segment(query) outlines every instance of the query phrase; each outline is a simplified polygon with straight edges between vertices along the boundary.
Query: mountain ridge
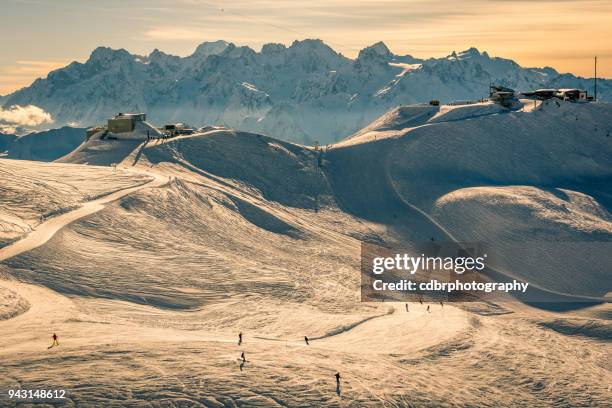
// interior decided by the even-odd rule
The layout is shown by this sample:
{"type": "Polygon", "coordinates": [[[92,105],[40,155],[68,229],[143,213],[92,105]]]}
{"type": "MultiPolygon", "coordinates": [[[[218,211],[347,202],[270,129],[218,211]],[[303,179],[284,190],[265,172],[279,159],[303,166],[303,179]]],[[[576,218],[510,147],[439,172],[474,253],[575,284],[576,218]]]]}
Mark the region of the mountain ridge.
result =
{"type": "MultiPolygon", "coordinates": [[[[73,122],[86,126],[101,122],[118,111],[145,111],[157,123],[180,121],[195,125],[216,124],[265,134],[301,143],[334,142],[360,129],[393,107],[437,99],[443,101],[478,99],[487,96],[489,82],[493,82],[520,90],[547,87],[579,87],[591,90],[591,80],[569,74],[562,74],[551,68],[523,68],[514,61],[490,55],[473,47],[441,58],[418,59],[410,55],[396,55],[381,41],[361,50],[355,59],[348,58],[319,40],[307,39],[287,45],[266,43],[260,51],[220,40],[200,44],[191,55],[184,57],[173,56],[156,49],[146,56],[131,54],[127,50],[97,47],[85,63],[72,62],[67,66],[50,72],[46,78],[39,78],[30,85],[2,98],[3,106],[34,104],[51,113],[57,125],[73,122]]],[[[600,80],[599,87],[601,100],[612,99],[612,87],[610,80],[600,80]]]]}

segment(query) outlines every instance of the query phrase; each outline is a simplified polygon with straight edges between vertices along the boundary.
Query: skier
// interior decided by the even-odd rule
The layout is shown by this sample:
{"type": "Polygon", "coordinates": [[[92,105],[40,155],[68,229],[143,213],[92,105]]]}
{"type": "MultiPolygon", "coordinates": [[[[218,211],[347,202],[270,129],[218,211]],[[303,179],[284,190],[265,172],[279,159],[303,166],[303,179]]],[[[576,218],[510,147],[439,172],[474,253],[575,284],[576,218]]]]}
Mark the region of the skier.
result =
{"type": "Polygon", "coordinates": [[[407,304],[406,302],[405,306],[406,312],[409,312],[408,302],[407,304]]]}
{"type": "Polygon", "coordinates": [[[430,305],[428,305],[427,308],[427,312],[430,312],[430,305]]]}
{"type": "Polygon", "coordinates": [[[241,355],[243,365],[245,363],[246,363],[245,353],[243,351],[241,355]]]}
{"type": "Polygon", "coordinates": [[[339,372],[338,371],[335,375],[336,381],[336,392],[339,396],[340,394],[340,379],[341,377],[339,372]]]}
{"type": "Polygon", "coordinates": [[[440,301],[441,306],[443,309],[443,301],[440,301]]]}
{"type": "Polygon", "coordinates": [[[53,341],[51,345],[47,348],[50,349],[55,346],[59,346],[58,336],[54,333],[52,337],[53,341]]]}
{"type": "Polygon", "coordinates": [[[304,337],[306,345],[309,345],[309,340],[307,336],[304,337]]]}
{"type": "Polygon", "coordinates": [[[242,332],[240,332],[238,336],[239,338],[238,345],[240,346],[242,343],[242,332]]]}

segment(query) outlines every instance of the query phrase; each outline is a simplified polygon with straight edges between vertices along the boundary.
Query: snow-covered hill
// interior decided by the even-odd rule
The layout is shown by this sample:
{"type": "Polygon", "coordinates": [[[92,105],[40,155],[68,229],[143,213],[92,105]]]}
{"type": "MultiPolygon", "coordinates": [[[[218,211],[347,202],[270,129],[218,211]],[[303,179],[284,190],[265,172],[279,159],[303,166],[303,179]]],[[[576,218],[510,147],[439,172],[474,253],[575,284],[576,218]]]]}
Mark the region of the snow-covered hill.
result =
{"type": "Polygon", "coordinates": [[[53,161],[71,152],[82,143],[85,137],[85,129],[66,126],[61,128],[29,133],[25,135],[18,137],[0,134],[0,153],[5,152],[5,156],[12,159],[19,159],[39,161],[53,161]]]}
{"type": "MultiPolygon", "coordinates": [[[[323,143],[333,142],[355,132],[394,106],[437,100],[445,101],[481,98],[487,96],[490,82],[522,90],[546,87],[579,87],[592,90],[592,81],[567,74],[560,74],[551,68],[524,68],[510,60],[490,56],[474,48],[442,58],[420,60],[412,57],[395,55],[381,42],[361,50],[356,60],[346,58],[318,40],[295,41],[290,47],[279,44],[265,44],[260,52],[221,41],[201,44],[192,55],[183,58],[166,54],[157,49],[147,56],[132,55],[124,49],[97,48],[85,63],[74,62],[49,74],[46,78],[37,80],[30,86],[5,97],[3,106],[34,104],[51,113],[57,124],[77,122],[84,126],[93,125],[120,111],[145,111],[157,122],[180,121],[195,125],[216,124],[262,133],[281,139],[310,144],[317,140],[323,143]]],[[[600,80],[601,100],[612,99],[610,81],[600,80]]]]}
{"type": "Polygon", "coordinates": [[[8,134],[0,133],[0,156],[6,156],[7,152],[9,148],[13,143],[17,137],[18,136],[16,136],[12,134],[8,134]]]}
{"type": "MultiPolygon", "coordinates": [[[[489,243],[501,254],[496,261],[507,276],[519,276],[548,290],[574,295],[600,297],[612,290],[611,286],[602,282],[607,273],[605,261],[589,264],[588,258],[607,259],[605,253],[612,253],[609,243],[596,251],[586,252],[567,244],[546,248],[547,257],[528,252],[535,246],[520,246],[529,239],[541,242],[541,249],[553,242],[612,242],[612,227],[610,223],[612,166],[612,107],[604,103],[578,104],[551,101],[538,104],[525,100],[518,110],[510,111],[493,103],[433,107],[426,105],[403,106],[390,111],[359,132],[326,150],[320,158],[315,150],[256,134],[225,129],[213,129],[205,133],[146,143],[121,141],[91,140],[60,160],[67,163],[111,164],[119,163],[169,167],[174,172],[193,172],[217,179],[224,184],[239,188],[246,186],[257,196],[286,206],[312,211],[331,205],[362,219],[388,226],[384,234],[369,232],[361,237],[367,241],[404,243],[454,239],[489,243]],[[572,271],[582,267],[583,278],[577,284],[572,271]],[[561,254],[573,250],[580,252],[566,261],[561,254]],[[522,252],[525,262],[516,262],[513,257],[522,252]],[[564,263],[565,268],[550,260],[550,256],[564,263]]],[[[269,228],[292,231],[288,224],[268,221],[277,226],[269,228]]]]}
{"type": "Polygon", "coordinates": [[[492,103],[458,106],[442,106],[434,112],[431,107],[409,106],[393,110],[353,136],[335,145],[325,156],[329,166],[326,171],[338,199],[348,211],[362,218],[391,225],[404,243],[407,239],[427,241],[430,236],[440,241],[455,239],[461,242],[483,242],[498,254],[496,264],[510,276],[517,276],[555,292],[601,297],[612,290],[612,282],[608,279],[612,250],[612,105],[603,103],[577,104],[550,101],[534,106],[532,101],[527,101],[519,111],[507,111],[492,103]]]}
{"type": "Polygon", "coordinates": [[[0,159],[0,184],[1,190],[0,213],[0,247],[11,241],[29,233],[45,220],[67,212],[90,200],[136,185],[142,184],[151,178],[142,175],[124,174],[116,174],[111,167],[84,166],[69,177],[64,177],[65,173],[69,173],[75,168],[67,165],[21,160],[0,159]]]}
{"type": "MultiPolygon", "coordinates": [[[[533,257],[505,263],[505,270],[549,290],[600,299],[610,288],[610,251],[598,254],[587,244],[612,242],[611,209],[612,138],[608,136],[612,107],[607,104],[547,104],[509,112],[492,104],[460,106],[403,106],[384,115],[363,131],[319,154],[315,149],[252,133],[220,128],[160,141],[91,139],[55,164],[0,159],[0,225],[17,243],[0,248],[0,389],[67,389],[67,404],[94,406],[166,405],[171,406],[607,406],[611,328],[609,304],[591,304],[585,309],[562,312],[531,308],[519,302],[487,303],[369,303],[360,301],[360,242],[388,244],[458,239],[487,241],[498,253],[514,249],[509,242],[527,242],[535,253],[551,247],[550,259],[533,257]],[[563,246],[553,239],[584,242],[588,251],[573,257],[561,257],[563,246]],[[59,334],[60,346],[47,349],[52,332],[59,334]],[[341,386],[336,390],[334,373],[341,372],[341,386]]],[[[0,405],[16,405],[2,393],[0,405]]]]}

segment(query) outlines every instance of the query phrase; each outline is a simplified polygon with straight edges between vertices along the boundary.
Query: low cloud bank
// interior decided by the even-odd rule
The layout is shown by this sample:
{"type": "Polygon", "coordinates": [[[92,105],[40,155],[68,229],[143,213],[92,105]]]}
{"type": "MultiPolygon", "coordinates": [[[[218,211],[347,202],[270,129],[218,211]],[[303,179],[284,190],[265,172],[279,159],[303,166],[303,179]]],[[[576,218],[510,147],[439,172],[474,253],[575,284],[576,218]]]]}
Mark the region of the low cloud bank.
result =
{"type": "Polygon", "coordinates": [[[21,106],[19,105],[14,105],[6,109],[0,108],[0,123],[18,126],[37,126],[46,123],[52,123],[53,121],[51,114],[34,105],[21,106]]]}

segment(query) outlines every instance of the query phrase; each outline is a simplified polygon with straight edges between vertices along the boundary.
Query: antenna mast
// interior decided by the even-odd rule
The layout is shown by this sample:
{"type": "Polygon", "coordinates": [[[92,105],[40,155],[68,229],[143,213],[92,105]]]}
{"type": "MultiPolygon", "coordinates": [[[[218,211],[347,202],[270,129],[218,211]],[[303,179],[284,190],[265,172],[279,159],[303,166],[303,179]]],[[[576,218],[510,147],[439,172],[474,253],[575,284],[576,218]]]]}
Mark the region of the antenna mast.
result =
{"type": "Polygon", "coordinates": [[[594,61],[594,76],[595,74],[594,83],[594,100],[597,101],[597,56],[595,56],[594,61]]]}

